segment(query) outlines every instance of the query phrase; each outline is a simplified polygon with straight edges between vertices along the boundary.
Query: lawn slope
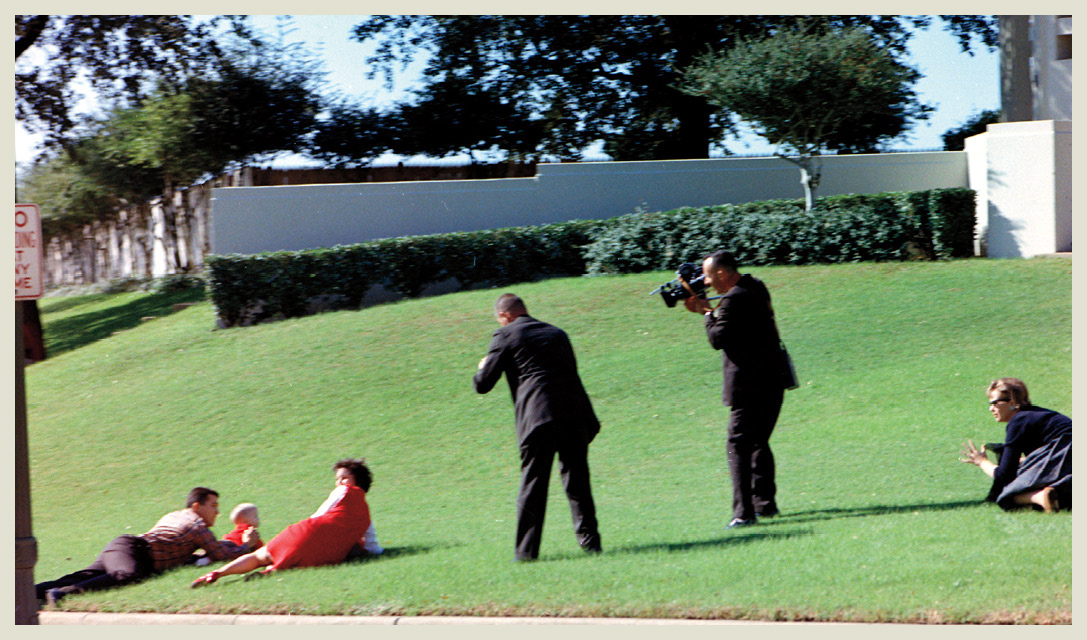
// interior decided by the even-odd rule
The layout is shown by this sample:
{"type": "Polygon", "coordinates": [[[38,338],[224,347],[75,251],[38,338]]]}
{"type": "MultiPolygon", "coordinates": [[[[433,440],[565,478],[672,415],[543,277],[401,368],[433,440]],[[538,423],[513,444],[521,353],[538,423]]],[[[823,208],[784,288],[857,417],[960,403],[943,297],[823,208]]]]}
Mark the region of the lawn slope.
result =
{"type": "MultiPolygon", "coordinates": [[[[331,464],[344,456],[366,456],[375,474],[370,503],[386,556],[370,561],[287,572],[250,583],[231,578],[202,591],[185,588],[200,570],[187,567],[124,589],[69,598],[63,607],[77,610],[324,614],[617,616],[926,622],[1069,622],[1071,618],[1071,516],[1004,512],[982,501],[988,486],[982,473],[957,461],[960,443],[1000,441],[1004,430],[988,416],[983,387],[996,376],[1026,379],[1036,403],[1071,414],[1071,259],[1039,259],[750,268],[773,293],[781,332],[796,362],[802,388],[789,392],[772,442],[778,463],[781,516],[740,531],[728,531],[730,489],[724,450],[727,412],[720,404],[720,356],[708,347],[698,318],[646,294],[671,274],[553,280],[510,287],[524,297],[533,315],[568,330],[603,427],[589,454],[605,552],[596,558],[579,553],[558,479],[554,479],[540,563],[512,564],[514,501],[519,474],[510,403],[504,384],[485,397],[474,394],[469,381],[496,325],[489,310],[497,291],[475,291],[218,332],[209,302],[124,330],[28,368],[27,379],[34,529],[39,544],[38,580],[84,567],[113,535],[143,532],[198,484],[220,490],[224,512],[239,501],[259,504],[265,538],[313,512],[332,488],[331,464]]],[[[230,530],[225,515],[214,530],[230,530]]]]}

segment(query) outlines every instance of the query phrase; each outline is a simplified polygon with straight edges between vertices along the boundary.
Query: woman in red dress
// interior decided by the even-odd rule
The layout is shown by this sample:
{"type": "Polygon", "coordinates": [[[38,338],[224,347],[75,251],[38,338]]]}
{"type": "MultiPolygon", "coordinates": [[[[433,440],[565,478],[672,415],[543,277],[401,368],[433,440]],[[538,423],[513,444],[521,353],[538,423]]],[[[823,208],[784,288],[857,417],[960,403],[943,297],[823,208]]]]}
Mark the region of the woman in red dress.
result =
{"type": "Polygon", "coordinates": [[[365,535],[371,522],[366,496],[371,483],[371,474],[363,460],[348,459],[337,462],[334,466],[336,486],[327,499],[312,516],[289,526],[258,550],[240,557],[217,570],[200,577],[192,583],[192,587],[207,585],[226,575],[245,574],[261,567],[270,567],[261,573],[294,567],[317,566],[342,562],[355,544],[363,545],[365,535]]]}

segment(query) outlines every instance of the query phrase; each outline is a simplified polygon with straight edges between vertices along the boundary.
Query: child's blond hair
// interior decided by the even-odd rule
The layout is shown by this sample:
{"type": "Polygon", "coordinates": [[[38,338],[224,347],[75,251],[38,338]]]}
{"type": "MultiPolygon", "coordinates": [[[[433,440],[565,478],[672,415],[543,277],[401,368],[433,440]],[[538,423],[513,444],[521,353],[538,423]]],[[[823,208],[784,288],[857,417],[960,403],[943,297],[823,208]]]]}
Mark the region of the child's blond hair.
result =
{"type": "Polygon", "coordinates": [[[238,505],[231,511],[230,516],[231,521],[237,523],[238,519],[241,518],[254,519],[258,517],[258,513],[257,506],[252,503],[242,503],[238,505]]]}

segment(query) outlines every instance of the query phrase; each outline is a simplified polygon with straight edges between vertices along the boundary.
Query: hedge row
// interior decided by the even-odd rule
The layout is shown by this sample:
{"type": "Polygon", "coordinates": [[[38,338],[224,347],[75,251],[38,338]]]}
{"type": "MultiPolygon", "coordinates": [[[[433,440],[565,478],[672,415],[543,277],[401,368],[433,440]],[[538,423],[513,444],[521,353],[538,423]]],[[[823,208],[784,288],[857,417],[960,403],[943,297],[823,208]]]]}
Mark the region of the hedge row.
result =
{"type": "Polygon", "coordinates": [[[964,257],[973,255],[974,223],[974,192],[968,189],[943,189],[928,191],[823,197],[811,211],[805,211],[803,200],[776,200],[625,215],[601,230],[585,251],[588,274],[626,273],[674,268],[682,262],[694,261],[717,249],[732,251],[742,264],[798,264],[964,257]]]}
{"type": "Polygon", "coordinates": [[[550,225],[398,238],[322,249],[245,255],[207,256],[205,263],[211,299],[215,305],[221,326],[247,325],[264,320],[303,316],[326,310],[359,308],[377,288],[385,298],[415,297],[441,282],[451,289],[499,286],[546,277],[583,275],[585,266],[582,251],[601,221],[575,221],[550,225]]]}
{"type": "Polygon", "coordinates": [[[675,268],[681,262],[697,260],[712,250],[731,249],[743,264],[795,264],[873,260],[938,259],[973,255],[974,193],[967,189],[945,189],[915,192],[821,197],[812,211],[805,212],[802,200],[779,200],[632,214],[601,221],[575,221],[549,225],[399,238],[323,249],[250,255],[208,256],[205,265],[210,293],[222,326],[246,325],[265,320],[303,316],[325,310],[358,308],[378,298],[414,297],[433,291],[508,285],[546,277],[625,273],[675,268]]]}

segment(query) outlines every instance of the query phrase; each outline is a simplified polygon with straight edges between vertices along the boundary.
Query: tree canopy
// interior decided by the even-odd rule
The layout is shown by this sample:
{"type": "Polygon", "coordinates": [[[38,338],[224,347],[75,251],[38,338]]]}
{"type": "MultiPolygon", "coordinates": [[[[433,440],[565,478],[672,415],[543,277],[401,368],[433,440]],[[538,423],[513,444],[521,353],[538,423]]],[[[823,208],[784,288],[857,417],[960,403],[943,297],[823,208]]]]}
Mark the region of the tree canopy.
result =
{"type": "MultiPolygon", "coordinates": [[[[377,43],[376,53],[366,61],[372,77],[384,73],[390,79],[397,69],[425,55],[424,84],[411,104],[432,104],[434,109],[396,110],[402,127],[425,127],[435,112],[472,113],[474,99],[491,96],[498,106],[515,105],[505,119],[504,148],[512,154],[577,159],[587,147],[602,139],[605,153],[618,160],[707,157],[712,146],[734,130],[731,119],[702,98],[679,91],[682,71],[707,51],[727,51],[740,42],[813,25],[827,30],[860,27],[895,57],[904,54],[912,29],[930,26],[931,16],[850,16],[668,15],[418,16],[373,16],[353,28],[356,41],[377,43]]],[[[996,43],[996,20],[990,16],[942,16],[945,26],[958,37],[963,50],[969,52],[977,41],[992,48],[996,43]]],[[[442,154],[449,148],[448,141],[435,142],[423,151],[442,154]]],[[[473,134],[483,144],[494,144],[493,135],[473,134]]],[[[483,130],[485,118],[474,123],[483,130]]]]}
{"type": "Polygon", "coordinates": [[[756,130],[771,142],[800,155],[819,154],[822,150],[858,152],[869,152],[906,131],[914,121],[926,119],[932,108],[920,103],[912,87],[921,74],[898,61],[864,30],[852,28],[839,31],[819,33],[781,32],[770,38],[741,43],[724,52],[707,54],[686,70],[681,90],[690,95],[701,96],[720,109],[754,125],[756,130]]]}
{"type": "Polygon", "coordinates": [[[810,209],[814,192],[820,173],[810,159],[826,151],[873,152],[882,143],[898,137],[916,121],[926,119],[932,108],[920,103],[911,86],[921,74],[898,61],[865,30],[855,27],[840,30],[784,31],[765,39],[739,43],[724,52],[706,54],[686,71],[680,89],[689,95],[701,96],[723,111],[752,124],[755,130],[776,146],[781,157],[797,156],[810,209]]]}
{"type": "Polygon", "coordinates": [[[45,133],[47,145],[61,144],[76,129],[79,122],[74,113],[82,94],[81,83],[85,81],[98,99],[111,104],[122,99],[136,105],[163,79],[178,80],[208,71],[226,55],[221,44],[224,31],[240,37],[251,37],[244,16],[214,16],[203,21],[187,15],[15,15],[16,61],[15,83],[16,117],[31,131],[45,133]]]}
{"type": "Polygon", "coordinates": [[[94,178],[85,166],[74,162],[64,154],[35,162],[20,179],[19,194],[23,200],[38,204],[41,209],[43,232],[46,237],[78,229],[83,225],[110,214],[117,208],[119,200],[113,191],[94,178]]]}
{"type": "Polygon", "coordinates": [[[1001,110],[983,110],[974,114],[961,125],[948,130],[941,136],[946,151],[964,150],[966,138],[986,132],[988,125],[1001,122],[1001,110]]]}
{"type": "Polygon", "coordinates": [[[135,105],[122,101],[108,109],[104,116],[86,120],[77,132],[68,132],[62,147],[55,147],[30,169],[21,190],[50,205],[51,229],[62,230],[109,214],[124,203],[146,200],[188,185],[206,174],[212,175],[265,154],[305,150],[323,102],[317,89],[322,77],[306,54],[276,45],[252,42],[231,49],[208,72],[179,79],[161,79],[135,105]]]}

